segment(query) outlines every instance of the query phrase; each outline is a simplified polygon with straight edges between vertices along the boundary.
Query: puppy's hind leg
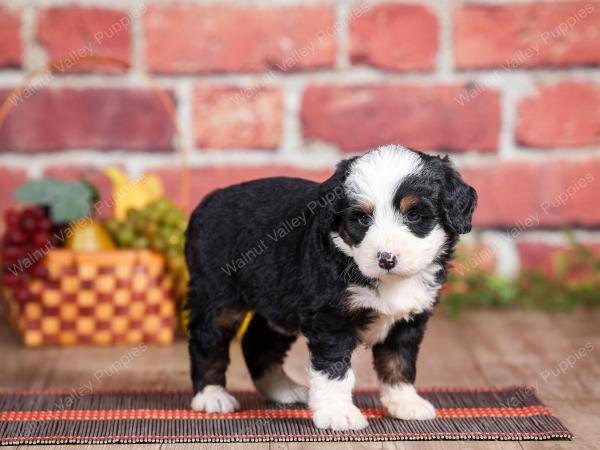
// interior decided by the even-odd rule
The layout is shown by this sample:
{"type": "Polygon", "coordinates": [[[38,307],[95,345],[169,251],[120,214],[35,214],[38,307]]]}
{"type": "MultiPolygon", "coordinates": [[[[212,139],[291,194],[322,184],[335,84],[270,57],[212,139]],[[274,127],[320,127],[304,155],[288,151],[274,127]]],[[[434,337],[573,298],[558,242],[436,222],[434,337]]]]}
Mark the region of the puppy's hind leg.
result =
{"type": "Polygon", "coordinates": [[[279,403],[306,403],[308,399],[308,389],[296,383],[287,376],[283,369],[283,362],[286,354],[292,344],[296,340],[296,336],[285,334],[273,329],[263,317],[257,314],[253,318],[243,338],[242,345],[245,360],[257,390],[266,398],[279,403]]]}
{"type": "Polygon", "coordinates": [[[239,405],[236,399],[225,390],[226,379],[225,375],[229,362],[229,345],[245,312],[227,309],[210,310],[206,309],[199,311],[197,309],[192,311],[192,317],[190,321],[190,329],[189,350],[191,361],[191,371],[194,394],[191,405],[193,410],[214,413],[227,413],[239,409],[239,405]]]}

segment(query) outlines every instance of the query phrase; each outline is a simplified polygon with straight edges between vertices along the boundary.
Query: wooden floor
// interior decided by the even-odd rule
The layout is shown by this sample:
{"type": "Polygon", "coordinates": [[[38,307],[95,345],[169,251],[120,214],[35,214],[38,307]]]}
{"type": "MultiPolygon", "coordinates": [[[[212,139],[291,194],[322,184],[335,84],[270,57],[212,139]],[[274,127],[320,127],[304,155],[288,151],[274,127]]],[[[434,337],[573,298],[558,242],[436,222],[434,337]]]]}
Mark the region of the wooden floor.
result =
{"type": "MultiPolygon", "coordinates": [[[[537,387],[541,399],[555,411],[575,435],[573,442],[512,442],[502,443],[468,442],[346,443],[310,443],[235,444],[234,449],[347,449],[351,448],[378,449],[585,449],[597,449],[600,444],[600,311],[560,315],[526,312],[477,311],[466,313],[458,320],[448,319],[439,314],[430,323],[419,362],[418,386],[448,386],[452,387],[499,386],[529,384],[537,387]],[[587,349],[583,357],[577,355],[581,348],[587,349]]],[[[0,325],[0,389],[69,389],[91,385],[94,389],[120,387],[189,387],[188,360],[184,341],[162,348],[148,348],[132,359],[128,348],[87,348],[28,350],[22,347],[5,325],[0,325]],[[127,363],[121,370],[110,369],[120,358],[127,363]],[[94,375],[100,370],[103,374],[99,382],[94,375]]],[[[233,388],[247,388],[252,386],[241,358],[238,343],[232,345],[232,363],[228,375],[228,387],[233,388]]],[[[299,381],[305,382],[308,357],[305,342],[300,341],[294,347],[286,364],[288,373],[299,381]]],[[[360,386],[374,386],[376,382],[368,352],[361,349],[356,353],[353,365],[360,386]]],[[[147,450],[198,448],[201,444],[143,445],[147,450]]],[[[89,446],[95,449],[111,447],[122,449],[127,446],[89,446]]],[[[207,444],[206,448],[227,447],[207,444]]],[[[69,450],[87,446],[70,446],[69,450]]]]}

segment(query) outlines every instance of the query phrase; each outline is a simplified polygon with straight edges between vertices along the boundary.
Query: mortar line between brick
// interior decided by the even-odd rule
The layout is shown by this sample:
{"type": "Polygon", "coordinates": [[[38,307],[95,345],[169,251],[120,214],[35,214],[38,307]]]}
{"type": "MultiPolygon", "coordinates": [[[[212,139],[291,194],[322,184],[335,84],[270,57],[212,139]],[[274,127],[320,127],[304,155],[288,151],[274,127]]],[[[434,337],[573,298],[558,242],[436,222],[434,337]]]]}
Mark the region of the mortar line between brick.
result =
{"type": "MultiPolygon", "coordinates": [[[[407,72],[401,73],[389,73],[365,67],[352,67],[345,71],[331,70],[316,70],[312,72],[280,73],[273,70],[269,76],[269,84],[275,85],[289,81],[303,81],[307,83],[325,83],[335,85],[370,84],[411,84],[427,86],[434,84],[463,84],[467,82],[485,83],[492,76],[500,82],[512,83],[524,77],[536,84],[551,84],[565,81],[586,82],[598,82],[600,75],[600,68],[574,68],[567,70],[546,71],[542,69],[503,71],[460,71],[442,74],[436,72],[422,73],[407,72]]],[[[268,71],[259,73],[219,74],[170,75],[148,74],[159,83],[172,83],[183,80],[208,82],[216,84],[228,84],[251,85],[264,80],[268,71]]],[[[71,84],[82,86],[95,84],[101,86],[127,85],[129,78],[127,74],[106,76],[99,73],[57,75],[52,85],[55,86],[71,84]]],[[[12,86],[30,71],[7,70],[0,72],[0,86],[12,86]]]]}
{"type": "Polygon", "coordinates": [[[289,84],[286,88],[282,88],[282,121],[281,138],[279,148],[280,155],[293,156],[302,146],[303,142],[301,133],[300,114],[300,106],[303,90],[297,82],[294,86],[289,84]]]}
{"type": "Polygon", "coordinates": [[[130,36],[130,48],[132,67],[139,71],[143,71],[145,67],[144,53],[145,49],[145,43],[143,27],[143,16],[146,12],[147,6],[143,0],[136,3],[143,5],[139,8],[135,4],[130,6],[128,10],[131,20],[131,29],[129,30],[130,36]]]}
{"type": "Polygon", "coordinates": [[[176,86],[175,91],[177,102],[177,121],[181,135],[180,137],[182,148],[180,148],[178,154],[179,158],[183,157],[180,153],[187,149],[191,151],[194,147],[194,130],[193,113],[194,91],[194,87],[191,82],[183,81],[176,86]]]}
{"type": "MultiPolygon", "coordinates": [[[[359,153],[348,153],[337,150],[331,146],[314,143],[306,143],[300,148],[291,153],[257,149],[232,149],[225,151],[218,149],[193,149],[190,156],[190,167],[201,167],[215,165],[228,165],[232,164],[247,165],[271,163],[288,165],[303,168],[332,168],[340,159],[359,153]]],[[[9,153],[0,153],[0,165],[24,168],[32,164],[32,156],[42,164],[94,165],[98,166],[130,160],[147,167],[159,167],[165,164],[172,164],[177,156],[173,153],[148,153],[123,150],[105,151],[85,149],[83,150],[69,150],[52,153],[29,154],[9,153]]],[[[543,163],[551,161],[572,162],[577,163],[600,160],[600,155],[598,149],[582,154],[554,152],[549,159],[542,150],[538,151],[536,155],[525,155],[517,154],[506,162],[517,163],[543,163]]],[[[470,154],[449,154],[459,168],[496,165],[497,160],[494,154],[483,155],[475,152],[470,154]]],[[[444,155],[443,152],[429,152],[433,154],[444,155]]]]}
{"type": "Polygon", "coordinates": [[[23,70],[26,74],[38,67],[36,59],[44,55],[43,51],[38,47],[36,40],[36,31],[38,16],[37,8],[33,6],[26,6],[21,9],[21,28],[22,60],[23,70]]]}
{"type": "Polygon", "coordinates": [[[438,47],[437,70],[444,77],[454,73],[454,65],[453,61],[454,49],[453,32],[452,9],[450,0],[442,0],[438,2],[434,2],[434,8],[437,13],[438,21],[438,47]]]}
{"type": "MultiPolygon", "coordinates": [[[[557,245],[564,245],[569,243],[563,230],[528,230],[520,234],[515,240],[516,243],[543,243],[557,245]]],[[[600,230],[584,229],[580,229],[574,228],[572,232],[574,236],[579,242],[586,243],[600,243],[600,230]]]]}
{"type": "Polygon", "coordinates": [[[348,22],[350,15],[350,11],[352,7],[348,0],[343,0],[335,2],[335,34],[336,48],[335,67],[339,70],[347,69],[351,65],[349,52],[350,50],[349,44],[350,40],[350,26],[348,22]]]}

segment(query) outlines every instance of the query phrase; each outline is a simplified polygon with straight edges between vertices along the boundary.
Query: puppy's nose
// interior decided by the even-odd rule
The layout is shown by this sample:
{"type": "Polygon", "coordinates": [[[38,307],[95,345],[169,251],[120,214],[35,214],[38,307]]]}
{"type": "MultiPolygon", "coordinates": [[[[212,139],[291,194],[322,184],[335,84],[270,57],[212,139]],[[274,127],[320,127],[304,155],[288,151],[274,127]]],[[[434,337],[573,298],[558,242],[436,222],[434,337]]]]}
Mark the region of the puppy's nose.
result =
{"type": "Polygon", "coordinates": [[[380,267],[386,270],[391,270],[396,265],[397,261],[397,257],[388,252],[379,252],[377,253],[378,263],[379,267],[380,267]]]}

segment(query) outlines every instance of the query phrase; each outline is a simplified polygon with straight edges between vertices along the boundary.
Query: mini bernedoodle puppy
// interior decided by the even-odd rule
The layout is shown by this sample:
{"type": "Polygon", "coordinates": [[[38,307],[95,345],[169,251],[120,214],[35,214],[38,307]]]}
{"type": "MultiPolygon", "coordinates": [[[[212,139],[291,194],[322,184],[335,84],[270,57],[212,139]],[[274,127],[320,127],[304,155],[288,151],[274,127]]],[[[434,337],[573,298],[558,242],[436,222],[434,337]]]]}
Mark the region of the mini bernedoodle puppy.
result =
{"type": "Polygon", "coordinates": [[[460,234],[469,232],[478,194],[464,182],[447,157],[431,156],[391,144],[339,163],[332,177],[320,184],[303,179],[271,178],[248,182],[212,192],[193,212],[186,235],[186,257],[191,279],[189,297],[191,315],[189,348],[194,395],[191,406],[196,411],[227,413],[240,408],[236,399],[225,390],[225,374],[229,361],[228,347],[247,311],[256,311],[242,342],[243,354],[257,390],[266,398],[279,403],[308,403],[316,427],[336,430],[361,429],[368,422],[351,400],[355,378],[350,364],[352,352],[359,344],[372,347],[374,366],[381,382],[381,400],[390,416],[401,419],[433,419],[436,409],[414,390],[417,354],[428,320],[447,275],[448,266],[460,234]],[[310,354],[310,380],[308,389],[290,380],[281,368],[287,351],[300,333],[307,338],[310,354]]]}

